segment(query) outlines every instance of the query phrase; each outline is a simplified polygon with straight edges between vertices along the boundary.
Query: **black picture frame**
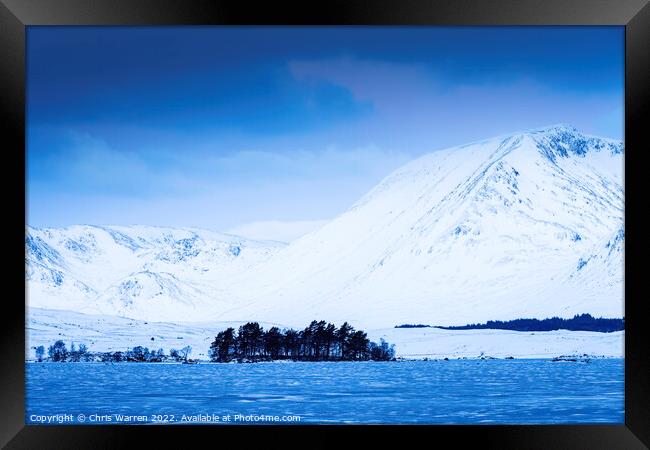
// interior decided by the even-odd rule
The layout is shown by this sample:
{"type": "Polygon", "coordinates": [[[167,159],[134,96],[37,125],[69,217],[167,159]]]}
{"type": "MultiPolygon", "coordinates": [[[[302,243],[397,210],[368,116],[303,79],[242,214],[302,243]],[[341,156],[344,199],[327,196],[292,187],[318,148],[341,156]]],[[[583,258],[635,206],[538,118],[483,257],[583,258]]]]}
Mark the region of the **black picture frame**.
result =
{"type": "Polygon", "coordinates": [[[640,161],[650,148],[643,134],[647,125],[650,64],[650,6],[647,0],[376,0],[372,2],[356,0],[288,3],[206,0],[0,0],[0,37],[2,56],[0,60],[1,122],[4,128],[2,157],[5,200],[5,217],[19,222],[7,235],[5,253],[12,262],[4,277],[2,342],[0,382],[3,415],[0,424],[0,443],[5,448],[106,448],[125,447],[137,437],[158,441],[164,447],[176,442],[179,449],[186,446],[189,438],[199,437],[217,445],[226,433],[241,436],[243,430],[230,427],[190,426],[179,427],[143,426],[39,426],[24,424],[24,382],[25,312],[19,293],[24,292],[18,261],[24,253],[25,197],[25,27],[32,25],[280,25],[584,25],[623,25],[626,31],[625,153],[625,223],[626,233],[625,268],[626,329],[625,338],[625,425],[483,426],[431,426],[371,427],[350,426],[246,427],[246,437],[251,429],[273,437],[280,444],[284,438],[304,438],[306,432],[319,434],[319,444],[340,442],[340,433],[359,432],[385,439],[403,433],[424,438],[435,445],[444,440],[458,445],[469,444],[500,448],[590,448],[642,448],[650,446],[650,388],[648,327],[644,326],[643,255],[646,246],[642,216],[646,165],[640,161]]]}

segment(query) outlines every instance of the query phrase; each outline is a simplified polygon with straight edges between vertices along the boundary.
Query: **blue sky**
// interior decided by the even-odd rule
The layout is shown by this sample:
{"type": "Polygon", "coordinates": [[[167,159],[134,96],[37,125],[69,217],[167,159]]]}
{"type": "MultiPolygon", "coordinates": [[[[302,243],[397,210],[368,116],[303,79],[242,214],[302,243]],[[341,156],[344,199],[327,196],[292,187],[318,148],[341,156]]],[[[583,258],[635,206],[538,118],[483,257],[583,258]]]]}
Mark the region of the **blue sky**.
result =
{"type": "Polygon", "coordinates": [[[624,32],[623,27],[534,27],[530,28],[408,27],[28,27],[27,40],[27,154],[28,224],[41,227],[77,224],[139,224],[200,227],[224,231],[257,222],[308,222],[331,218],[345,210],[386,175],[410,159],[435,150],[517,130],[561,123],[570,124],[587,133],[621,139],[623,134],[624,32]]]}

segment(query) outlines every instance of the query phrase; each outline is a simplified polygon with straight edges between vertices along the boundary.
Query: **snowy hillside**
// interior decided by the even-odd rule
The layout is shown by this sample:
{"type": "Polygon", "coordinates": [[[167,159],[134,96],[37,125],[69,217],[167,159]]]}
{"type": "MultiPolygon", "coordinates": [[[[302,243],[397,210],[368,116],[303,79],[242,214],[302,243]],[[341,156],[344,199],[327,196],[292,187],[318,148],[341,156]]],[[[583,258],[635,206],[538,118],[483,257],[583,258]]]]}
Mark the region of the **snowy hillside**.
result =
{"type": "Polygon", "coordinates": [[[234,273],[244,272],[268,258],[284,245],[280,243],[253,241],[235,236],[194,229],[176,229],[144,226],[124,227],[73,226],[59,229],[43,229],[29,228],[26,237],[26,276],[29,307],[42,307],[155,319],[202,320],[206,311],[218,306],[221,299],[234,300],[223,291],[223,286],[234,273]]]}
{"type": "Polygon", "coordinates": [[[128,316],[141,319],[178,321],[201,320],[229,321],[252,320],[302,326],[315,318],[341,323],[346,320],[361,328],[386,328],[402,323],[426,323],[450,325],[528,317],[572,316],[578,313],[616,317],[623,317],[623,144],[584,135],[569,127],[558,126],[495,138],[426,155],[393,172],[349,210],[327,224],[285,247],[276,243],[251,241],[215,233],[142,227],[77,227],[43,230],[29,228],[26,239],[29,306],[128,316]]]}
{"type": "MultiPolygon", "coordinates": [[[[238,316],[275,321],[294,316],[299,324],[315,316],[338,322],[348,320],[371,328],[402,323],[464,324],[498,318],[569,316],[584,312],[612,317],[623,317],[622,263],[624,194],[622,184],[623,144],[582,135],[570,127],[554,127],[492,139],[433,153],[416,160],[389,175],[351,209],[317,231],[294,242],[256,270],[256,281],[244,295],[257,300],[241,308],[238,316]]],[[[232,311],[224,317],[237,317],[232,311]]]]}

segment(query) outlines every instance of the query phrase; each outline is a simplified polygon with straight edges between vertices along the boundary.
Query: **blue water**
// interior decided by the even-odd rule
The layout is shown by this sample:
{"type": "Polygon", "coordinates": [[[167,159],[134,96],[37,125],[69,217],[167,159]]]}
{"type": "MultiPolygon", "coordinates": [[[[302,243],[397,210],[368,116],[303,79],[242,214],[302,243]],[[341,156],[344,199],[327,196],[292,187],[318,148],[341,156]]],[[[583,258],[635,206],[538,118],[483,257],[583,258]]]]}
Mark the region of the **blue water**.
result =
{"type": "Polygon", "coordinates": [[[553,362],[546,360],[473,360],[386,362],[326,362],[308,363],[200,364],[195,365],[132,363],[111,364],[97,363],[26,363],[26,423],[39,423],[55,413],[68,415],[49,419],[51,423],[125,423],[118,415],[145,415],[129,423],[148,423],[163,420],[173,423],[271,423],[358,423],[481,424],[612,423],[624,423],[624,361],[620,359],[596,359],[589,362],[553,362]]]}

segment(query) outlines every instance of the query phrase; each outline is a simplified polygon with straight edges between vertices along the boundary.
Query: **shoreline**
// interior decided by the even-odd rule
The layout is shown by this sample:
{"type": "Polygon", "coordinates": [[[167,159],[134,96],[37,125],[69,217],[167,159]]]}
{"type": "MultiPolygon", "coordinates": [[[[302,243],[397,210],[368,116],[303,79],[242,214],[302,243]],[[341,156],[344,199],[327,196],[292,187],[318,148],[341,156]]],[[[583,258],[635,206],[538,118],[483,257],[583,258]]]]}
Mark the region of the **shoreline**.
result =
{"type": "Polygon", "coordinates": [[[171,361],[152,362],[144,361],[125,361],[117,362],[95,361],[66,361],[62,362],[48,361],[37,361],[33,359],[29,359],[25,360],[25,364],[68,364],[123,365],[141,364],[154,365],[235,365],[258,364],[282,364],[305,363],[397,363],[420,362],[441,362],[464,361],[538,361],[561,362],[588,362],[592,360],[609,359],[626,359],[624,357],[601,355],[592,355],[585,354],[581,355],[561,355],[541,358],[537,357],[532,358],[520,357],[519,358],[511,357],[500,358],[488,356],[477,357],[431,358],[427,357],[419,358],[407,358],[399,357],[394,360],[390,361],[356,360],[325,360],[317,361],[291,360],[285,359],[266,361],[247,361],[213,362],[209,360],[200,360],[190,363],[171,361]]]}

